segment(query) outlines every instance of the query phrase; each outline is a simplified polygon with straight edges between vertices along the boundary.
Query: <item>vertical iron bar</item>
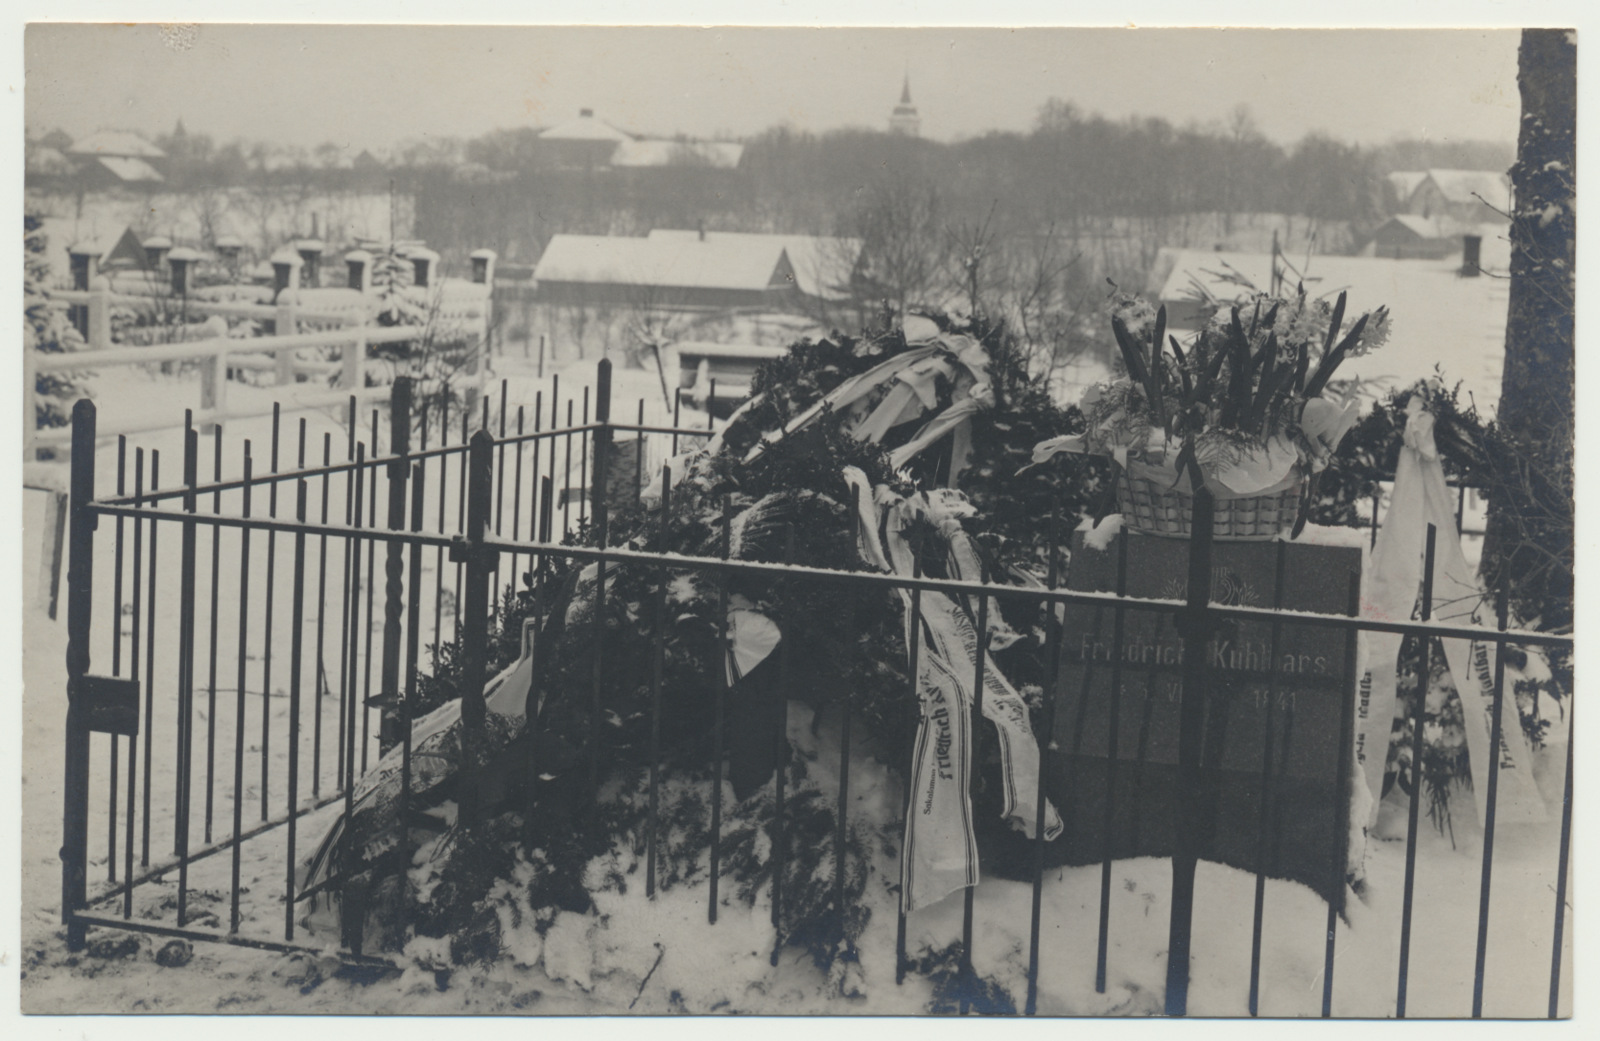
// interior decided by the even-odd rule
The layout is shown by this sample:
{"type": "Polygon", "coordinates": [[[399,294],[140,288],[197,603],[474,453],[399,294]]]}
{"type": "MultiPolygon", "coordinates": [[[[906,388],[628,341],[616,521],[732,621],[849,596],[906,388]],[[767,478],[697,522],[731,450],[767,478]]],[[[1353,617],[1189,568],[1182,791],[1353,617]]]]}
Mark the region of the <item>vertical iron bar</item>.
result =
{"type": "MultiPolygon", "coordinates": [[[[423,545],[413,541],[409,548],[410,595],[407,601],[406,681],[399,707],[399,729],[401,748],[401,782],[398,844],[400,864],[410,864],[413,859],[408,832],[411,815],[412,729],[412,712],[418,677],[423,545]]],[[[426,465],[425,461],[414,464],[412,471],[411,531],[422,532],[424,524],[426,465]]],[[[401,877],[406,889],[401,907],[409,906],[410,880],[407,872],[401,877]]],[[[536,706],[530,693],[527,725],[531,730],[536,706]]],[[[403,919],[396,924],[403,934],[407,922],[403,919]]],[[[426,412],[424,412],[424,431],[426,427],[426,412]]],[[[427,445],[424,434],[423,449],[427,445]]]]}
{"type": "MultiPolygon", "coordinates": [[[[289,708],[286,859],[284,925],[286,943],[294,939],[297,810],[299,798],[299,756],[303,638],[306,542],[306,533],[302,529],[294,534],[289,708]]],[[[307,515],[307,485],[302,477],[297,483],[296,520],[304,525],[307,515]]]]}
{"type": "MultiPolygon", "coordinates": [[[[444,547],[435,547],[435,592],[433,632],[434,636],[433,653],[436,660],[445,642],[442,627],[442,597],[444,585],[445,560],[444,547]]],[[[446,531],[449,452],[440,452],[439,461],[438,531],[442,536],[446,531]]],[[[440,447],[448,447],[449,441],[448,409],[449,401],[447,396],[442,403],[443,412],[440,427],[440,447]]],[[[426,427],[424,433],[424,448],[426,448],[426,427]]]]}
{"type": "MultiPolygon", "coordinates": [[[[124,532],[123,518],[119,515],[115,520],[114,530],[113,595],[112,599],[113,613],[111,629],[112,676],[120,676],[122,629],[121,613],[123,582],[124,532]]],[[[115,883],[117,872],[117,840],[119,781],[119,739],[117,734],[108,734],[110,758],[108,774],[109,789],[108,802],[108,881],[115,883]]],[[[126,437],[119,434],[116,473],[116,493],[119,499],[125,495],[126,475],[126,437]]]]}
{"type": "Polygon", "coordinates": [[[1187,1010],[1195,871],[1201,838],[1203,805],[1201,762],[1209,683],[1204,655],[1212,624],[1209,612],[1212,575],[1214,496],[1198,479],[1194,483],[1187,589],[1187,611],[1181,616],[1183,649],[1179,744],[1179,797],[1177,842],[1172,861],[1166,1000],[1167,1015],[1184,1016],[1187,1010]]]}
{"type": "MultiPolygon", "coordinates": [[[[712,763],[712,791],[708,920],[712,925],[717,922],[720,870],[724,727],[727,680],[727,657],[729,649],[727,615],[729,598],[728,579],[725,573],[718,576],[718,604],[716,622],[718,637],[714,661],[712,665],[714,709],[712,763]]],[[[724,493],[722,504],[720,557],[729,560],[731,547],[731,498],[724,493]]]]}
{"type": "MultiPolygon", "coordinates": [[[[849,777],[853,715],[853,687],[847,683],[841,700],[839,786],[836,814],[834,900],[840,931],[842,936],[847,916],[845,904],[846,872],[845,868],[848,831],[849,777]]],[[[859,547],[861,542],[860,519],[860,485],[851,484],[851,515],[850,526],[852,547],[859,547]]],[[[855,655],[847,652],[848,665],[854,663],[855,655]]],[[[847,626],[847,632],[855,633],[854,623],[847,626]]],[[[712,381],[712,396],[714,401],[715,381],[712,381]]]]}
{"type": "MultiPolygon", "coordinates": [[[[1421,662],[1413,720],[1411,770],[1412,788],[1409,805],[1397,991],[1396,1018],[1405,1018],[1408,993],[1409,962],[1413,912],[1419,814],[1423,783],[1424,719],[1431,677],[1431,659],[1432,637],[1423,636],[1421,662]]],[[[1437,527],[1430,523],[1427,527],[1421,608],[1421,621],[1426,624],[1431,619],[1437,527]]]]}
{"type": "MultiPolygon", "coordinates": [[[[377,540],[369,538],[366,542],[365,599],[366,623],[364,627],[365,651],[363,658],[362,689],[360,700],[361,740],[360,770],[363,775],[367,772],[370,741],[371,699],[374,630],[377,619],[374,602],[377,571],[375,559],[377,540]]],[[[374,461],[368,481],[368,529],[377,529],[378,468],[374,461]]],[[[372,459],[376,460],[379,455],[379,410],[373,409],[371,417],[372,431],[371,435],[372,459]]]]}
{"type": "MultiPolygon", "coordinates": [[[[1102,819],[1104,850],[1102,859],[1096,970],[1096,993],[1105,993],[1108,961],[1110,896],[1113,852],[1111,838],[1114,819],[1115,784],[1119,751],[1120,708],[1122,692],[1122,648],[1125,634],[1125,610],[1120,604],[1113,612],[1113,647],[1118,648],[1112,663],[1110,713],[1108,724],[1107,775],[1104,814],[1102,819]]],[[[1117,597],[1126,597],[1127,569],[1127,534],[1118,535],[1117,597]]]]}
{"type": "MultiPolygon", "coordinates": [[[[457,532],[465,534],[466,522],[468,507],[468,488],[470,460],[468,413],[463,410],[461,440],[465,450],[458,478],[457,515],[457,532]]],[[[455,566],[455,622],[452,633],[457,655],[462,651],[463,592],[464,563],[458,560],[455,566]]]]}
{"type": "MultiPolygon", "coordinates": [[[[589,452],[589,439],[580,439],[580,482],[579,521],[581,526],[588,517],[588,496],[583,493],[590,489],[589,452]]],[[[589,425],[590,388],[585,387],[583,393],[583,402],[581,423],[585,426],[589,425]]]]}
{"type": "MultiPolygon", "coordinates": [[[[324,651],[325,639],[327,534],[319,535],[317,602],[317,626],[314,659],[315,681],[315,709],[313,723],[313,756],[312,793],[314,799],[320,796],[322,741],[325,685],[324,651]]],[[[328,524],[330,475],[327,471],[331,461],[331,432],[325,432],[323,442],[323,472],[320,491],[320,524],[328,524]]]]}
{"type": "MultiPolygon", "coordinates": [[[[971,712],[969,751],[970,759],[982,725],[982,713],[988,620],[988,597],[981,594],[978,599],[977,618],[975,630],[975,666],[971,712]]],[[[972,956],[974,925],[974,884],[968,884],[963,892],[961,976],[962,980],[959,1010],[962,1015],[969,1013],[971,996],[974,991],[976,980],[972,956]]],[[[975,795],[977,780],[977,763],[972,763],[970,767],[968,799],[975,795]]],[[[987,583],[987,569],[980,565],[980,582],[987,583]]]]}
{"type": "MultiPolygon", "coordinates": [[[[240,903],[242,814],[244,801],[243,784],[247,671],[247,650],[249,627],[250,528],[240,527],[240,564],[238,626],[236,710],[233,784],[233,833],[230,898],[230,933],[237,933],[240,923],[240,903]]],[[[251,443],[247,438],[243,446],[242,516],[249,518],[251,513],[253,466],[251,455],[251,443]]]]}
{"type": "MultiPolygon", "coordinates": [[[[344,705],[345,716],[342,734],[345,744],[343,761],[344,771],[345,821],[352,821],[354,807],[353,798],[356,773],[355,763],[356,715],[359,698],[357,683],[359,664],[356,645],[360,626],[360,597],[350,596],[348,626],[351,633],[351,651],[347,665],[349,672],[349,696],[344,705]]],[[[354,469],[353,527],[361,528],[361,515],[360,504],[363,496],[365,476],[365,443],[357,442],[354,469]]],[[[360,546],[359,535],[351,539],[353,546],[347,556],[347,566],[352,575],[351,587],[358,590],[360,579],[360,546]]],[[[346,827],[346,835],[350,835],[350,829],[346,827]]]]}
{"type": "Polygon", "coordinates": [[[1568,747],[1563,794],[1563,804],[1555,899],[1550,991],[1548,1006],[1548,1019],[1558,1018],[1569,863],[1573,794],[1573,749],[1575,733],[1573,726],[1575,698],[1570,697],[1567,711],[1568,747]]]}
{"type": "Polygon", "coordinates": [[[466,574],[466,599],[462,609],[463,628],[462,651],[462,699],[463,755],[465,766],[462,782],[458,819],[469,826],[479,820],[480,808],[479,758],[485,728],[486,714],[483,692],[487,661],[487,615],[490,565],[483,542],[487,530],[493,483],[493,439],[487,431],[479,429],[471,438],[467,468],[470,472],[465,540],[461,545],[466,574]]]}
{"type": "Polygon", "coordinates": [[[63,820],[61,913],[67,932],[69,950],[78,951],[85,947],[87,927],[76,919],[76,912],[86,904],[90,757],[90,732],[84,704],[83,680],[89,670],[93,596],[93,536],[97,517],[92,511],[95,477],[96,408],[90,399],[79,399],[73,407],[70,491],[70,554],[67,579],[68,597],[67,693],[68,699],[65,730],[65,766],[63,784],[63,820]]]}
{"type": "MultiPolygon", "coordinates": [[[[146,596],[145,625],[146,629],[145,666],[145,689],[146,693],[141,848],[141,866],[148,866],[150,857],[151,829],[154,702],[155,617],[158,565],[158,523],[152,518],[150,525],[150,556],[146,596]]],[[[151,449],[151,490],[154,494],[159,488],[159,451],[151,449]]]]}
{"type": "MultiPolygon", "coordinates": [[[[398,539],[387,543],[385,566],[386,588],[381,665],[380,695],[384,702],[380,710],[379,755],[386,754],[398,741],[396,704],[400,698],[402,617],[405,592],[403,580],[405,547],[398,539]]],[[[387,476],[388,506],[387,526],[394,531],[404,530],[406,524],[411,425],[412,381],[409,377],[398,377],[392,387],[390,422],[390,462],[387,476]]]]}
{"type": "MultiPolygon", "coordinates": [[[[564,434],[565,448],[565,454],[562,501],[563,531],[563,538],[570,529],[571,469],[572,456],[571,433],[564,434]]],[[[573,403],[569,398],[567,405],[566,425],[569,430],[573,425],[573,403]]]]}
{"type": "MultiPolygon", "coordinates": [[[[919,718],[921,710],[920,659],[921,635],[923,626],[921,608],[921,588],[913,588],[910,593],[909,613],[908,672],[911,689],[908,703],[915,707],[919,718]]],[[[902,984],[908,969],[906,894],[902,893],[897,903],[896,944],[896,985],[902,984]]],[[[913,797],[911,781],[915,773],[915,729],[917,721],[912,722],[913,739],[904,743],[910,754],[905,775],[906,779],[901,827],[902,843],[899,856],[906,857],[904,838],[908,829],[913,797]]],[[[922,547],[919,539],[914,545],[912,578],[922,578],[922,547]]],[[[1036,970],[1037,949],[1033,953],[1033,962],[1036,970]]]]}
{"type": "MultiPolygon", "coordinates": [[[[267,534],[267,551],[262,666],[263,674],[260,770],[261,774],[260,811],[262,822],[269,819],[271,676],[274,613],[276,532],[269,530],[267,534]]],[[[279,468],[280,406],[276,401],[273,406],[269,463],[270,474],[277,475],[279,468]]],[[[268,516],[275,519],[278,494],[278,482],[274,479],[269,483],[268,516]]]]}
{"type": "Polygon", "coordinates": [[[195,596],[197,524],[193,518],[197,510],[198,458],[198,433],[191,427],[185,431],[183,508],[187,518],[182,523],[180,574],[180,649],[178,702],[179,706],[178,789],[175,795],[176,817],[176,852],[179,860],[177,906],[177,920],[180,928],[187,923],[188,872],[192,789],[191,785],[195,672],[195,596]]]}
{"type": "MultiPolygon", "coordinates": [[[[635,470],[633,484],[633,500],[636,508],[642,500],[642,482],[644,451],[647,441],[645,432],[641,429],[635,432],[636,440],[634,456],[635,460],[635,470]]],[[[641,428],[644,426],[645,410],[644,398],[640,398],[638,402],[636,425],[641,428]]]]}
{"type": "MultiPolygon", "coordinates": [[[[342,786],[347,773],[345,759],[347,745],[346,722],[348,715],[348,701],[353,695],[350,679],[351,672],[353,623],[351,615],[352,595],[352,556],[357,550],[356,541],[347,535],[343,540],[341,559],[342,590],[340,600],[340,639],[338,719],[335,773],[337,785],[342,786]]],[[[354,422],[354,401],[352,397],[350,415],[351,419],[347,448],[346,484],[344,502],[344,524],[351,527],[359,521],[358,498],[356,492],[356,446],[354,422]]]]}
{"type": "MultiPolygon", "coordinates": [[[[771,955],[771,964],[776,966],[780,949],[784,940],[782,910],[783,881],[788,861],[788,836],[785,818],[786,808],[786,781],[790,758],[790,752],[787,730],[792,665],[790,652],[794,641],[792,631],[787,637],[780,631],[778,684],[774,762],[774,809],[771,859],[773,866],[773,873],[771,918],[775,933],[775,940],[771,955]]],[[[785,524],[785,536],[783,562],[792,565],[795,561],[796,542],[794,524],[790,522],[785,524]]]]}
{"type": "Polygon", "coordinates": [[[670,455],[674,457],[678,454],[678,429],[680,421],[681,399],[681,386],[674,389],[673,399],[671,449],[670,455]]]}
{"type": "MultiPolygon", "coordinates": [[[[1339,892],[1346,883],[1348,853],[1347,849],[1350,812],[1351,763],[1354,755],[1354,711],[1343,711],[1342,715],[1338,765],[1336,772],[1335,824],[1332,834],[1329,862],[1332,866],[1331,892],[1339,892]]],[[[1330,899],[1327,913],[1321,1018],[1331,1018],[1338,912],[1330,899]]],[[[1346,634],[1345,659],[1345,674],[1352,687],[1358,685],[1359,630],[1351,629],[1346,634]]],[[[1361,577],[1360,570],[1351,570],[1348,584],[1346,614],[1351,617],[1359,617],[1361,577]]],[[[1355,698],[1351,697],[1347,704],[1354,704],[1355,698]]]]}
{"type": "MultiPolygon", "coordinates": [[[[213,524],[210,529],[211,555],[211,603],[208,646],[208,691],[206,747],[206,776],[204,818],[204,841],[208,846],[212,841],[212,830],[214,807],[218,640],[220,592],[220,550],[221,526],[213,524]]],[[[213,427],[214,443],[213,480],[220,485],[222,479],[223,426],[219,423],[213,427]]],[[[220,490],[213,494],[213,514],[220,514],[222,496],[220,490]]],[[[303,447],[304,423],[302,418],[301,425],[303,447]]]]}
{"type": "MultiPolygon", "coordinates": [[[[524,433],[525,407],[519,404],[517,411],[516,429],[517,439],[514,459],[513,515],[511,537],[514,542],[520,539],[520,527],[522,476],[524,445],[522,438],[524,433]]],[[[515,592],[520,555],[513,552],[510,562],[509,590],[515,592]]]]}
{"type": "MultiPolygon", "coordinates": [[[[123,917],[128,920],[132,914],[135,826],[138,772],[138,740],[136,735],[129,737],[128,746],[126,821],[124,861],[124,879],[128,882],[123,899],[123,917]]],[[[136,516],[133,521],[132,586],[132,615],[130,639],[130,677],[137,680],[140,670],[142,533],[143,522],[136,516]]],[[[135,452],[134,505],[143,506],[143,448],[135,452]]],[[[149,692],[147,688],[144,694],[148,700],[149,692]]]]}
{"type": "MultiPolygon", "coordinates": [[[[133,623],[128,644],[128,675],[139,678],[139,649],[142,645],[144,614],[144,545],[144,521],[133,517],[133,623]]],[[[128,843],[133,844],[134,790],[138,785],[139,738],[130,736],[128,743],[128,843]]],[[[144,505],[144,449],[136,448],[133,452],[133,505],[144,505]]],[[[150,684],[144,684],[144,740],[150,741],[150,716],[154,710],[150,696],[150,684]]],[[[123,917],[132,914],[133,886],[123,902],[123,917]]],[[[133,855],[130,851],[123,878],[133,879],[133,855]]],[[[146,744],[146,763],[149,763],[150,749],[146,744]]],[[[149,521],[153,529],[156,521],[149,521]]]]}
{"type": "MultiPolygon", "coordinates": [[[[607,565],[603,552],[607,547],[608,512],[605,482],[601,476],[611,439],[609,424],[611,380],[611,362],[603,357],[598,364],[595,409],[596,428],[593,432],[595,476],[591,487],[595,542],[602,555],[596,559],[596,583],[593,622],[589,792],[592,799],[598,795],[601,748],[601,694],[603,675],[607,565]]],[[[584,439],[584,456],[588,455],[588,440],[584,439]]],[[[585,388],[585,413],[588,407],[588,392],[585,388]]]]}
{"type": "MultiPolygon", "coordinates": [[[[646,896],[653,899],[655,895],[659,822],[659,781],[661,698],[665,652],[664,648],[667,619],[667,590],[670,574],[664,567],[659,574],[652,639],[651,707],[646,854],[646,896]]],[[[672,477],[670,466],[663,466],[660,508],[659,553],[671,552],[671,489],[672,477]]]]}
{"type": "MultiPolygon", "coordinates": [[[[1277,664],[1281,634],[1281,623],[1275,618],[1271,626],[1268,691],[1264,708],[1262,760],[1258,809],[1256,859],[1248,1004],[1249,1013],[1253,1018],[1259,1015],[1261,951],[1264,911],[1269,804],[1282,798],[1282,792],[1274,792],[1269,801],[1274,751],[1273,731],[1277,689],[1277,664]]],[[[1287,543],[1280,541],[1276,543],[1273,610],[1282,612],[1283,604],[1287,543]]]]}
{"type": "MultiPolygon", "coordinates": [[[[1050,669],[1044,688],[1040,725],[1037,737],[1038,767],[1035,800],[1036,804],[1027,998],[1025,1004],[1025,1015],[1037,1015],[1038,985],[1042,923],[1042,899],[1045,854],[1046,798],[1046,769],[1055,713],[1055,701],[1064,628],[1052,602],[1045,605],[1049,615],[1050,669]]],[[[1054,590],[1059,585],[1061,508],[1059,499],[1053,508],[1050,526],[1050,552],[1047,576],[1047,589],[1054,590]]],[[[1119,540],[1119,596],[1123,587],[1125,540],[1119,540]]],[[[899,959],[904,960],[903,941],[899,959]]],[[[907,800],[908,814],[910,802],[908,791],[907,800]]],[[[1115,739],[1111,753],[1115,754],[1115,739]]]]}
{"type": "MultiPolygon", "coordinates": [[[[1472,1018],[1482,1018],[1494,844],[1500,756],[1503,738],[1501,716],[1503,706],[1505,637],[1496,638],[1496,659],[1491,716],[1491,741],[1485,812],[1478,927],[1476,945],[1472,1018]]],[[[1496,614],[1498,631],[1505,633],[1508,621],[1507,593],[1503,586],[1497,594],[1496,614]]]]}

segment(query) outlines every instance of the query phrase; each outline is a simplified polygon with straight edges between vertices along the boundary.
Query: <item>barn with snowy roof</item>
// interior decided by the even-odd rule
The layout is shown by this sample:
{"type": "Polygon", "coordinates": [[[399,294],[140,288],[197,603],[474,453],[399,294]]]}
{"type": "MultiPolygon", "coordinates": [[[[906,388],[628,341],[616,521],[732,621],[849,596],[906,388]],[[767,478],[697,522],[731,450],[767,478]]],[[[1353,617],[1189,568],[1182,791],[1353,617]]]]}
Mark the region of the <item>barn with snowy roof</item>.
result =
{"type": "Polygon", "coordinates": [[[1429,169],[1416,183],[1406,200],[1404,208],[1407,213],[1427,218],[1445,218],[1464,224],[1505,223],[1511,207],[1511,188],[1508,176],[1494,171],[1439,169],[1429,169]]]}
{"type": "Polygon", "coordinates": [[[99,131],[75,142],[66,149],[66,155],[78,163],[81,171],[96,185],[113,186],[142,186],[162,183],[164,178],[160,168],[166,160],[165,152],[136,134],[124,131],[99,131]]]}

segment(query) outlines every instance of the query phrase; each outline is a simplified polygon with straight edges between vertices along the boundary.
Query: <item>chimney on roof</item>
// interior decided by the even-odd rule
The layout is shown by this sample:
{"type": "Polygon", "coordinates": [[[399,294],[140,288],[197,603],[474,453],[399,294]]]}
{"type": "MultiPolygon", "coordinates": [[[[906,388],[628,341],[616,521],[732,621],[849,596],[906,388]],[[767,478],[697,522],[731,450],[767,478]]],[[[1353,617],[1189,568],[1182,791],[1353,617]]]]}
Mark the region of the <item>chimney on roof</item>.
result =
{"type": "Polygon", "coordinates": [[[579,111],[580,118],[593,118],[593,108],[580,108],[580,113],[579,111]]]}
{"type": "Polygon", "coordinates": [[[1462,266],[1459,273],[1463,277],[1475,277],[1480,276],[1481,236],[1469,234],[1463,236],[1462,266]]]}

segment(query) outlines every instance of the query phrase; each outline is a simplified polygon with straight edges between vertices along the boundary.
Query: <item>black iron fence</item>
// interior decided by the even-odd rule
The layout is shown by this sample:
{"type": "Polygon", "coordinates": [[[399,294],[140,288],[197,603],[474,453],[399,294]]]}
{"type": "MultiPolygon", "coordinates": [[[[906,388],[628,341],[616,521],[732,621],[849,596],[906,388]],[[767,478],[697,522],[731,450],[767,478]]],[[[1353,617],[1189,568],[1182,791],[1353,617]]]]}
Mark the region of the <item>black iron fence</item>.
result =
{"type": "MultiPolygon", "coordinates": [[[[1110,661],[1121,661],[1128,618],[1166,618],[1182,639],[1176,800],[1166,1011],[1186,1013],[1197,862],[1205,850],[1206,640],[1224,622],[1268,627],[1274,651],[1283,632],[1306,626],[1342,634],[1346,681],[1354,683],[1358,632],[1465,638],[1507,646],[1571,649],[1571,637],[1507,629],[1503,606],[1497,629],[1431,624],[1432,532],[1419,622],[1361,619],[1354,577],[1344,615],[1215,603],[1209,531],[1195,533],[1183,600],[1126,595],[1126,548],[1113,592],[1062,588],[1058,560],[1044,589],[728,559],[726,528],[720,557],[651,552],[608,544],[608,524],[619,494],[638,498],[652,452],[661,458],[708,431],[658,426],[612,420],[609,364],[602,361],[592,397],[543,400],[511,410],[503,384],[496,416],[414,410],[409,383],[397,383],[385,430],[377,411],[362,425],[351,401],[338,462],[331,432],[315,443],[304,418],[286,440],[276,413],[266,449],[236,445],[238,477],[224,478],[227,448],[220,428],[207,437],[186,425],[179,481],[163,485],[159,455],[119,444],[113,475],[96,473],[94,404],[74,407],[68,589],[68,679],[62,905],[70,946],[81,948],[92,925],[282,950],[297,950],[295,883],[305,833],[350,810],[356,785],[384,750],[400,746],[407,766],[423,648],[449,646],[460,665],[466,738],[483,723],[489,623],[507,591],[557,557],[595,567],[596,604],[604,602],[608,578],[630,568],[662,576],[653,624],[646,888],[654,896],[659,855],[660,723],[666,575],[700,575],[721,588],[724,646],[728,580],[752,575],[887,595],[904,590],[912,617],[908,675],[916,682],[924,593],[944,593],[971,607],[982,635],[990,609],[1011,597],[1048,606],[1050,679],[1037,732],[1042,760],[1056,731],[1068,608],[1112,619],[1110,661]],[[262,911],[261,888],[282,895],[282,918],[262,911]],[[595,534],[583,544],[561,544],[575,520],[595,534]]],[[[717,665],[710,769],[708,921],[717,921],[728,686],[717,665]]],[[[1108,756],[1099,906],[1094,922],[1056,923],[1096,938],[1096,988],[1104,992],[1111,949],[1111,791],[1119,771],[1140,771],[1144,753],[1124,764],[1108,756]]],[[[1570,715],[1551,927],[1550,1016],[1556,1016],[1562,983],[1572,787],[1570,715]]],[[[1482,1015],[1492,889],[1498,760],[1490,761],[1471,1015],[1482,1015]]],[[[1412,943],[1421,784],[1411,785],[1395,1010],[1405,1016],[1412,943]]],[[[1036,1011],[1041,974],[1045,840],[1033,839],[1026,1012],[1036,1011]]],[[[849,818],[851,715],[846,691],[836,812],[835,907],[847,906],[844,832],[849,818]]],[[[1267,725],[1251,768],[1260,770],[1260,842],[1272,827],[1267,798],[1288,754],[1267,725]]],[[[1257,1012],[1262,955],[1264,860],[1257,861],[1248,1007],[1257,1012]]],[[[1329,901],[1321,981],[1323,1017],[1333,1015],[1337,906],[1329,901]]],[[[785,857],[784,770],[776,770],[770,834],[774,859],[785,857]]],[[[960,973],[973,980],[974,901],[969,887],[963,906],[960,973]]],[[[607,678],[602,613],[595,611],[592,699],[597,706],[607,678]]],[[[1338,793],[1349,790],[1353,735],[1348,712],[1338,738],[1338,793]]],[[[347,957],[365,961],[359,916],[346,915],[343,939],[347,957]]],[[[1349,799],[1335,798],[1327,831],[1341,844],[1349,826],[1349,799]]],[[[1499,747],[1504,667],[1494,670],[1491,747],[1499,747]]],[[[976,655],[972,725],[981,723],[986,654],[976,655]]],[[[1345,886],[1343,846],[1328,851],[1329,893],[1345,886]]],[[[910,971],[904,912],[896,928],[898,979],[910,971]]],[[[1424,697],[1415,699],[1413,763],[1422,759],[1424,697]]],[[[592,789],[607,770],[597,736],[587,764],[592,789]]],[[[777,653],[778,690],[789,692],[787,640],[777,653]]],[[[779,869],[769,892],[775,924],[785,897],[779,869]]],[[[469,773],[460,811],[470,821],[476,780],[469,773]]],[[[1037,836],[1042,835],[1046,770],[1039,770],[1037,836]]],[[[671,472],[661,468],[662,502],[673,494],[671,472]]],[[[788,754],[782,722],[773,740],[788,754]]]]}

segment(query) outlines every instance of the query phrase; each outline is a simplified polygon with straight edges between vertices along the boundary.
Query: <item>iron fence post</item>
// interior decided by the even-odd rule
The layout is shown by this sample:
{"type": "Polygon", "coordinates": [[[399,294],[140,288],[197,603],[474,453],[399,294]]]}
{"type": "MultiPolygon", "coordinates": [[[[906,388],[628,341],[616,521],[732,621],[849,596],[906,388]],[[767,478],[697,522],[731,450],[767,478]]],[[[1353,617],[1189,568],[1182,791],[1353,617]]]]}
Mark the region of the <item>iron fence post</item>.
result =
{"type": "MultiPolygon", "coordinates": [[[[396,539],[388,542],[386,560],[385,617],[382,638],[379,742],[382,756],[399,742],[397,704],[401,696],[400,670],[402,618],[405,607],[403,541],[396,539]]],[[[388,502],[387,526],[392,531],[405,530],[407,520],[407,492],[413,387],[411,378],[403,376],[395,380],[391,393],[390,426],[390,453],[392,457],[387,474],[388,502]]]]}
{"type": "Polygon", "coordinates": [[[1204,823],[1202,819],[1206,802],[1202,784],[1201,762],[1209,679],[1204,655],[1213,623],[1208,611],[1211,597],[1213,532],[1213,495],[1200,481],[1195,481],[1188,563],[1187,608],[1180,618],[1183,649],[1178,753],[1179,771],[1175,849],[1173,853],[1166,994],[1166,1014],[1173,1016],[1186,1016],[1195,874],[1204,823]]]}
{"type": "MultiPolygon", "coordinates": [[[[593,439],[593,468],[589,475],[591,506],[596,545],[602,552],[606,549],[608,534],[607,496],[609,451],[613,433],[609,426],[612,368],[609,358],[602,358],[597,367],[593,439]]],[[[589,792],[591,799],[597,795],[601,768],[601,692],[603,673],[607,566],[603,556],[596,560],[597,567],[593,619],[593,661],[589,777],[589,792]]],[[[715,865],[713,861],[712,893],[716,892],[715,865]]]]}
{"type": "Polygon", "coordinates": [[[97,412],[93,402],[81,398],[73,407],[70,491],[70,545],[67,616],[68,638],[66,661],[68,675],[63,820],[61,914],[67,928],[68,950],[81,951],[86,943],[86,926],[75,919],[75,913],[86,904],[90,735],[85,715],[83,681],[90,663],[94,515],[89,508],[94,492],[94,460],[97,412]]]}
{"type": "Polygon", "coordinates": [[[465,595],[462,607],[462,748],[463,760],[460,821],[468,826],[477,822],[479,811],[479,761],[486,722],[486,710],[483,691],[487,664],[487,629],[491,562],[484,545],[492,492],[494,438],[481,428],[472,437],[469,446],[467,512],[464,542],[460,545],[465,571],[465,595]]]}

